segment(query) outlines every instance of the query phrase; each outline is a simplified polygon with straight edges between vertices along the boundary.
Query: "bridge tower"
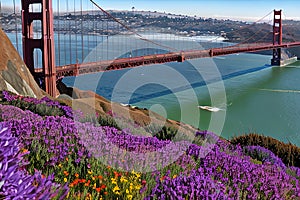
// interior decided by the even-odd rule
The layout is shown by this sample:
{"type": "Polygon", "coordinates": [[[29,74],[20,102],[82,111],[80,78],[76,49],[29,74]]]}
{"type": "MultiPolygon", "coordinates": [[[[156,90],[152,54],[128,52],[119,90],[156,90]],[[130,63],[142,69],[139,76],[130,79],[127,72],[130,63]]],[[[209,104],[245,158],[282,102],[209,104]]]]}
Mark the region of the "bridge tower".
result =
{"type": "Polygon", "coordinates": [[[36,80],[45,91],[50,95],[54,97],[56,96],[56,79],[55,56],[53,26],[53,17],[52,0],[22,0],[22,29],[23,51],[23,58],[25,63],[36,80]],[[42,73],[36,73],[34,68],[37,68],[38,63],[34,63],[34,50],[40,49],[42,53],[42,73]],[[38,30],[36,29],[41,29],[42,34],[41,38],[35,38],[34,30],[38,30]],[[34,29],[33,25],[36,20],[41,22],[41,27],[36,27],[34,29]],[[30,12],[29,8],[33,3],[33,8],[37,8],[38,5],[41,10],[34,10],[30,12]]]}
{"type": "MultiPolygon", "coordinates": [[[[281,45],[282,43],[282,10],[277,11],[275,10],[274,11],[273,31],[273,45],[281,45]]],[[[278,48],[273,50],[273,57],[271,61],[272,66],[273,65],[280,66],[281,54],[281,48],[278,48]]]]}

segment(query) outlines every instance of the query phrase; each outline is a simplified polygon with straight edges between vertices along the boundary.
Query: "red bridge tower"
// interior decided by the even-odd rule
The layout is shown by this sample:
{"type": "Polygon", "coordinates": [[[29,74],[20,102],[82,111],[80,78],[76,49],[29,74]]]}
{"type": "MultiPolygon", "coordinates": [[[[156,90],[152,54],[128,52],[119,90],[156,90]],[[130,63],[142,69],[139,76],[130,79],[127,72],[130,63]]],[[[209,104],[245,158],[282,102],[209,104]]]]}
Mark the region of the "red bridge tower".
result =
{"type": "MultiPolygon", "coordinates": [[[[281,10],[278,11],[274,10],[273,35],[273,45],[281,45],[282,43],[282,10],[281,10]]],[[[273,57],[271,61],[272,66],[273,65],[280,66],[281,54],[281,48],[276,48],[278,49],[273,49],[273,57]]]]}
{"type": "MultiPolygon", "coordinates": [[[[52,0],[22,0],[22,29],[23,51],[23,58],[25,63],[36,80],[45,91],[49,94],[54,97],[56,96],[56,77],[55,58],[55,54],[53,34],[53,19],[52,0]],[[38,63],[34,63],[34,49],[40,49],[42,53],[42,76],[38,76],[35,72],[38,63]],[[42,35],[41,38],[35,38],[33,26],[33,22],[37,20],[41,22],[41,31],[42,35]],[[34,10],[30,12],[29,8],[31,4],[38,5],[41,9],[38,11],[34,10]]],[[[35,8],[37,6],[32,6],[35,8]]]]}

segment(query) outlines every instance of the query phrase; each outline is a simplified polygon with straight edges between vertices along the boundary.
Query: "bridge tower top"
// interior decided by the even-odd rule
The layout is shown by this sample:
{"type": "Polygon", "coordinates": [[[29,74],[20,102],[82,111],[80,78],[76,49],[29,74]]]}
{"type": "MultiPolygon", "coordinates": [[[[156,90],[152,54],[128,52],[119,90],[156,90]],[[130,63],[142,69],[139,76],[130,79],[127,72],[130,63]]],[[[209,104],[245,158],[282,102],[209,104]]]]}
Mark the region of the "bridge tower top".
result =
{"type": "MultiPolygon", "coordinates": [[[[278,10],[274,10],[274,14],[273,29],[273,45],[281,45],[282,43],[282,10],[276,11],[278,10]]],[[[278,49],[273,49],[273,57],[271,61],[271,64],[276,66],[280,66],[281,60],[281,48],[276,48],[278,49]]]]}
{"type": "Polygon", "coordinates": [[[54,44],[53,23],[53,19],[52,0],[22,0],[22,29],[23,51],[23,58],[25,63],[34,77],[40,86],[49,94],[54,97],[56,96],[56,73],[54,44]],[[39,63],[34,63],[34,50],[40,49],[42,53],[42,73],[38,75],[35,71],[36,65],[39,63]],[[41,4],[41,11],[35,11],[30,12],[29,6],[35,4],[41,4]],[[37,28],[41,29],[42,34],[41,38],[35,38],[35,34],[34,32],[37,28]],[[34,21],[40,21],[41,27],[37,27],[33,30],[34,21]]]}
{"type": "Polygon", "coordinates": [[[276,44],[281,45],[282,43],[282,10],[280,10],[278,11],[274,10],[274,14],[273,31],[273,44],[276,45],[276,44]]]}

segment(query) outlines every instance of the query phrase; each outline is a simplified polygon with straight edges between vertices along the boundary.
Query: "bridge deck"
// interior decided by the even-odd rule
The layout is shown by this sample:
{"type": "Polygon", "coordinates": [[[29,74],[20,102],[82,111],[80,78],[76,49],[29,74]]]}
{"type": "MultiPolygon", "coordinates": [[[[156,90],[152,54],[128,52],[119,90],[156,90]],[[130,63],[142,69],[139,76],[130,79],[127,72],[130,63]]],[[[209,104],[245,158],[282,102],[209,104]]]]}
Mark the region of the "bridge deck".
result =
{"type": "MultiPolygon", "coordinates": [[[[71,64],[69,65],[56,67],[56,77],[67,76],[74,76],[92,73],[129,68],[145,65],[166,63],[169,62],[182,62],[185,60],[218,56],[240,53],[247,52],[252,52],[268,50],[280,48],[287,48],[291,47],[300,46],[300,42],[292,42],[290,43],[284,43],[280,45],[274,45],[269,43],[257,44],[246,44],[227,47],[219,48],[214,48],[206,50],[192,50],[177,52],[167,53],[163,54],[149,55],[137,57],[127,58],[121,58],[117,59],[86,63],[78,64],[71,64]]],[[[38,74],[43,74],[42,69],[37,69],[34,71],[38,74]]]]}

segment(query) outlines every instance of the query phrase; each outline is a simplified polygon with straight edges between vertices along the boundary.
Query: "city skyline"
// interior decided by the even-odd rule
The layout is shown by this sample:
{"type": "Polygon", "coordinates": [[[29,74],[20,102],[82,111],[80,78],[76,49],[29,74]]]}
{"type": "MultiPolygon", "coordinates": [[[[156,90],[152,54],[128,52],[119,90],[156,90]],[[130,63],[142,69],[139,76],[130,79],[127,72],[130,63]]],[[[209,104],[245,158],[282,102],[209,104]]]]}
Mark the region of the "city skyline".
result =
{"type": "MultiPolygon", "coordinates": [[[[300,16],[298,9],[300,6],[300,1],[294,0],[269,0],[265,1],[257,0],[247,1],[231,0],[227,1],[221,0],[212,0],[208,1],[200,0],[189,0],[181,1],[177,0],[173,1],[169,0],[151,0],[153,1],[145,0],[93,0],[105,10],[132,10],[133,6],[135,11],[153,11],[184,15],[202,17],[208,18],[227,19],[249,21],[256,21],[270,12],[275,9],[277,10],[282,9],[284,13],[284,19],[289,19],[300,20],[300,16]]],[[[74,7],[74,3],[76,3],[76,7],[79,7],[81,1],[77,0],[60,1],[60,10],[67,10],[67,6],[71,11],[74,7]]],[[[84,10],[96,9],[89,0],[83,0],[82,6],[84,10]]],[[[0,0],[2,7],[13,6],[14,0],[0,0]]],[[[58,0],[53,0],[53,9],[55,13],[58,7],[57,4],[58,0]]],[[[16,5],[20,10],[20,0],[16,0],[16,5]]]]}

